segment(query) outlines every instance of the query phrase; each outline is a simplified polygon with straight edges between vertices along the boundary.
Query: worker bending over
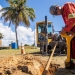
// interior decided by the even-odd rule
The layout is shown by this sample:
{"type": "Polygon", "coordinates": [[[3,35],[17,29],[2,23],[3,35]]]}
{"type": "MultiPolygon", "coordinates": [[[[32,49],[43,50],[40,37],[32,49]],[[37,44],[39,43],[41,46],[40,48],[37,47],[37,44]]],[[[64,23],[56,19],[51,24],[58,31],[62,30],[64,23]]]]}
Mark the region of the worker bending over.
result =
{"type": "MultiPolygon", "coordinates": [[[[65,27],[62,29],[61,34],[65,34],[67,32],[68,33],[73,32],[71,33],[75,33],[75,3],[69,2],[66,3],[61,7],[57,5],[52,5],[50,8],[50,12],[51,14],[56,16],[61,15],[62,15],[62,17],[65,23],[65,27]]],[[[72,42],[72,47],[71,56],[71,60],[73,63],[74,68],[72,72],[75,73],[75,38],[72,42]]]]}

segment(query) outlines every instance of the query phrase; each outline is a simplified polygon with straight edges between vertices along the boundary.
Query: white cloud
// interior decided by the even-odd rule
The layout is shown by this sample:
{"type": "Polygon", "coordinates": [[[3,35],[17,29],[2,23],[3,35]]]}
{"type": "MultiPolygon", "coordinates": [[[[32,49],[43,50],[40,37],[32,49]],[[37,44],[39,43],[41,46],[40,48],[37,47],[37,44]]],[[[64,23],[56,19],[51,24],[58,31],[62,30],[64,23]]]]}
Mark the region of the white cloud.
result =
{"type": "Polygon", "coordinates": [[[7,26],[4,26],[0,21],[0,33],[2,33],[4,38],[2,40],[2,44],[5,45],[10,45],[8,44],[12,41],[15,41],[15,33],[11,30],[12,29],[7,26]]]}
{"type": "Polygon", "coordinates": [[[19,26],[17,29],[18,35],[20,42],[19,40],[20,44],[22,42],[23,43],[30,44],[30,45],[34,43],[34,30],[33,32],[31,28],[27,28],[22,26],[19,26]]]}
{"type": "MultiPolygon", "coordinates": [[[[19,46],[21,43],[26,44],[32,45],[34,42],[34,30],[33,32],[31,28],[27,28],[22,26],[19,26],[17,29],[18,34],[19,46]]],[[[5,45],[5,46],[10,44],[12,42],[10,41],[15,41],[16,35],[15,37],[15,32],[12,31],[10,27],[6,26],[3,25],[1,21],[0,23],[0,33],[2,33],[4,37],[2,40],[2,44],[5,45]]]]}

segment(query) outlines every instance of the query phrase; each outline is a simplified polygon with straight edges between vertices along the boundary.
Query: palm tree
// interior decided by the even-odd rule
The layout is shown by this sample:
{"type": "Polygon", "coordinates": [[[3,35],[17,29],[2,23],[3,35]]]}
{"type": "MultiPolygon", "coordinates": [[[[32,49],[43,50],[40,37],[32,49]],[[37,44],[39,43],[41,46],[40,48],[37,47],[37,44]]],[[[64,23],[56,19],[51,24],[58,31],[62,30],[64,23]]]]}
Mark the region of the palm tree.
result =
{"type": "Polygon", "coordinates": [[[0,45],[2,45],[2,40],[1,40],[3,37],[2,33],[0,33],[0,45]]]}
{"type": "Polygon", "coordinates": [[[27,0],[6,0],[10,5],[10,7],[6,7],[0,10],[1,12],[4,11],[4,14],[3,12],[1,17],[5,18],[4,19],[4,22],[7,22],[9,19],[9,26],[12,24],[16,25],[15,26],[16,40],[18,46],[17,30],[17,27],[20,26],[18,25],[24,23],[26,27],[30,26],[30,22],[28,21],[32,20],[30,21],[34,21],[35,15],[34,9],[27,6],[26,4],[27,0]]]}

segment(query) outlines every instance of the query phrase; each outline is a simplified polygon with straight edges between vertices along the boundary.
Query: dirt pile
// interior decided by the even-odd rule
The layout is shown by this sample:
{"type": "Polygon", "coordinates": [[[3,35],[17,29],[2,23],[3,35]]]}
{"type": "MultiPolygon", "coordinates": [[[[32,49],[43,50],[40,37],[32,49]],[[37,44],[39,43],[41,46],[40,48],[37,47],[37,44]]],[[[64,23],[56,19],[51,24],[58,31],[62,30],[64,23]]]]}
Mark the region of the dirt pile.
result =
{"type": "MultiPolygon", "coordinates": [[[[6,58],[0,58],[0,75],[42,75],[42,71],[43,72],[46,65],[46,61],[43,60],[31,54],[28,54],[24,55],[17,55],[6,58]]],[[[53,73],[57,70],[58,66],[59,65],[53,64],[51,64],[49,69],[47,73],[47,75],[50,75],[48,74],[53,75],[53,73]]]]}

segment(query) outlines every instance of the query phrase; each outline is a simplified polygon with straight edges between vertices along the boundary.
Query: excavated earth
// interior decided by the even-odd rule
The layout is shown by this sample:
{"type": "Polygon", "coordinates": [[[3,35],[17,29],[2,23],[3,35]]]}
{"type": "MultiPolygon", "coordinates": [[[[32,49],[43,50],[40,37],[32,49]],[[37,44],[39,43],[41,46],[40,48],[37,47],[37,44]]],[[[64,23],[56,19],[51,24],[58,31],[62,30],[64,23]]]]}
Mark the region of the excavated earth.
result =
{"type": "MultiPolygon", "coordinates": [[[[42,75],[44,74],[42,74],[44,70],[46,65],[49,58],[49,56],[47,56],[39,54],[26,54],[24,55],[18,54],[14,55],[12,55],[8,56],[10,55],[0,56],[0,75],[42,75]]],[[[47,72],[48,73],[44,75],[74,75],[75,75],[75,74],[72,74],[71,71],[72,70],[65,69],[65,66],[64,61],[66,60],[67,56],[65,55],[66,56],[60,55],[62,56],[53,56],[51,63],[47,72]]]]}
{"type": "MultiPolygon", "coordinates": [[[[44,60],[39,57],[35,56],[31,54],[26,54],[24,55],[16,55],[4,58],[0,58],[0,75],[42,75],[43,72],[47,63],[48,62],[44,60]]],[[[59,64],[55,64],[51,63],[49,67],[49,69],[46,75],[53,75],[57,70],[59,66],[59,64]]]]}

